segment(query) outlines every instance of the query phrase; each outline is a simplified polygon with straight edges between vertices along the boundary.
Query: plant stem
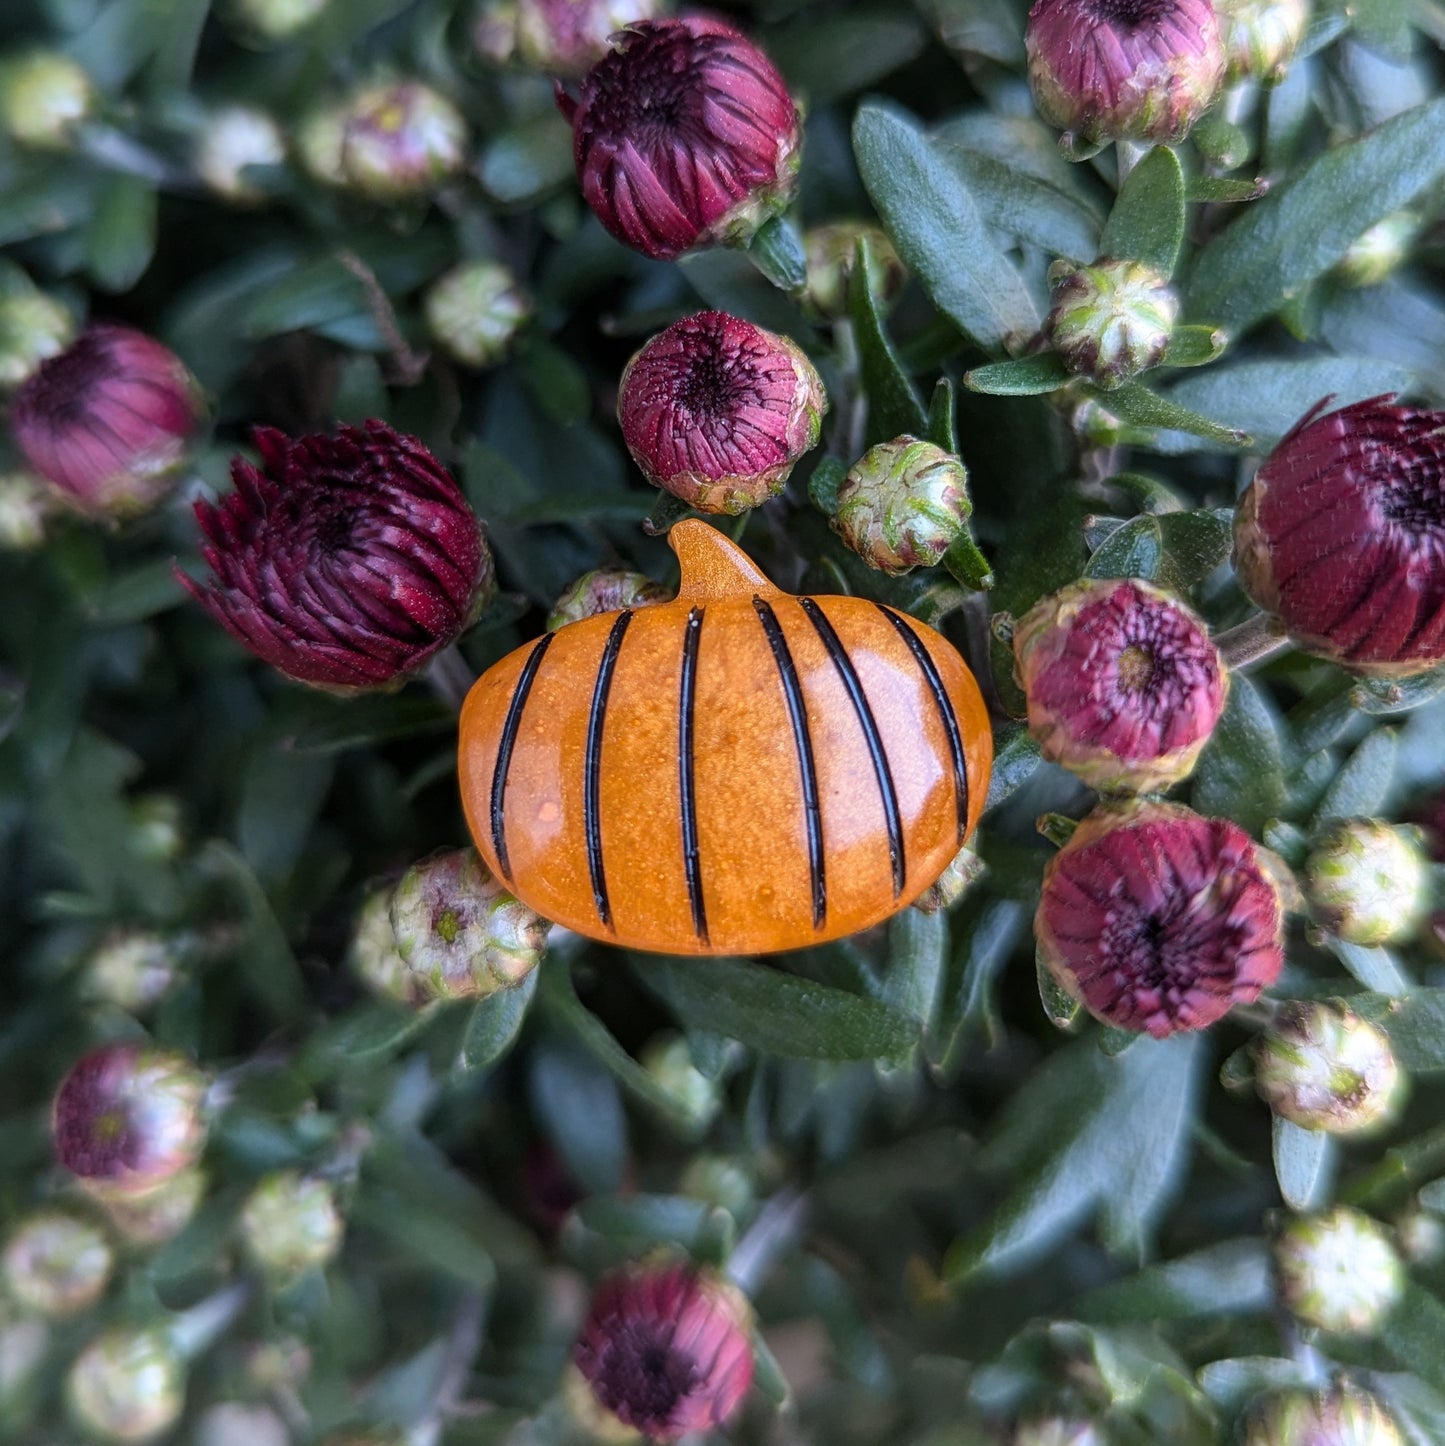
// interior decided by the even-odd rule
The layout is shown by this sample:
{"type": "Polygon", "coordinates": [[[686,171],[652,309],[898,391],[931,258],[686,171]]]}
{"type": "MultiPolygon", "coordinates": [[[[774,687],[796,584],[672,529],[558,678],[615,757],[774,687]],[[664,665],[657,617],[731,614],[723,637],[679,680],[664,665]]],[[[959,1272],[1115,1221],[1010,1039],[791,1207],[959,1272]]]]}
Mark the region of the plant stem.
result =
{"type": "Polygon", "coordinates": [[[477,677],[455,643],[451,644],[433,656],[425,671],[426,681],[440,699],[455,711],[459,713],[467,695],[477,677]]]}
{"type": "Polygon", "coordinates": [[[1280,621],[1269,613],[1259,612],[1239,625],[1215,636],[1213,640],[1226,666],[1232,671],[1243,670],[1291,648],[1291,643],[1280,621]]]}
{"type": "Polygon", "coordinates": [[[734,1284],[750,1297],[756,1293],[782,1254],[800,1239],[808,1215],[809,1201],[805,1192],[790,1186],[777,1192],[763,1205],[757,1217],[738,1243],[728,1262],[727,1275],[734,1284]]]}

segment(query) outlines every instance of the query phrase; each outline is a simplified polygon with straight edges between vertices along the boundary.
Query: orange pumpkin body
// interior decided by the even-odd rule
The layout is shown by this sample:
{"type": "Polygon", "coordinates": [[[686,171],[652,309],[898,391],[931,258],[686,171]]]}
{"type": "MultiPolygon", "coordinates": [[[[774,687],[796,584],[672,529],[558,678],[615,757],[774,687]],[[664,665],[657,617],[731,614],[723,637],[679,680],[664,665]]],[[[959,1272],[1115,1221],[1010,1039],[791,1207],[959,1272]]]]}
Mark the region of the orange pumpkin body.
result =
{"type": "Polygon", "coordinates": [[[796,598],[774,587],[739,549],[708,524],[687,519],[668,536],[681,564],[682,584],[673,602],[584,618],[513,652],[482,675],[466,699],[460,726],[459,778],[469,828],[487,865],[532,909],[567,928],[607,943],[674,954],[753,954],[801,947],[863,930],[907,905],[938,877],[978,822],[993,761],[990,725],[976,681],[957,651],[937,632],[883,605],[851,597],[796,598]]]}

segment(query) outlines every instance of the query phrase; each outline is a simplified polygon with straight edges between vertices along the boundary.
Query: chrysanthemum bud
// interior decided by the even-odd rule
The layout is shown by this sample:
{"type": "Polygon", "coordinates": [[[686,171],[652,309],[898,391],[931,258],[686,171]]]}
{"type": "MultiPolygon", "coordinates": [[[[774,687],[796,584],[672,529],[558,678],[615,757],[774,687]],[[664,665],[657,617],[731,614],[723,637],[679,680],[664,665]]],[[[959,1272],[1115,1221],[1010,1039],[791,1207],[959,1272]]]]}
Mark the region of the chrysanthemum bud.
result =
{"type": "Polygon", "coordinates": [[[935,882],[913,901],[913,907],[926,914],[936,913],[954,905],[985,872],[986,866],[970,845],[964,845],[935,882]]]}
{"type": "Polygon", "coordinates": [[[1029,726],[1047,758],[1064,765],[1100,791],[1160,791],[1188,776],[1224,709],[1229,677],[1204,623],[1182,599],[1141,580],[1100,580],[1077,582],[1040,601],[1016,626],[1013,639],[1018,680],[1027,695],[1029,726]]]}
{"type": "Polygon", "coordinates": [[[1047,865],[1034,924],[1041,958],[1059,985],[1104,1023],[1161,1037],[1211,1025],[1236,1004],[1252,1002],[1278,975],[1283,960],[1281,907],[1278,891],[1247,833],[1229,820],[1205,818],[1182,806],[1162,803],[1132,804],[1095,809],[1047,865]]]}
{"type": "Polygon", "coordinates": [[[157,1003],[178,979],[179,949],[177,941],[147,930],[128,928],[113,931],[105,937],[89,956],[84,966],[82,992],[89,999],[111,1004],[130,1013],[139,1013],[157,1003]]]}
{"type": "Polygon", "coordinates": [[[1429,911],[1431,896],[1430,866],[1421,831],[1413,826],[1392,825],[1377,819],[1349,819],[1338,822],[1316,841],[1304,868],[1305,894],[1314,915],[1325,928],[1351,943],[1370,946],[1387,944],[1410,938],[1429,911]]]}
{"type": "Polygon", "coordinates": [[[881,227],[868,223],[843,221],[810,228],[803,237],[807,276],[805,298],[822,317],[834,319],[847,315],[849,288],[859,240],[867,241],[869,258],[868,285],[870,294],[881,304],[886,304],[900,293],[908,274],[886,232],[881,227]]]}
{"type": "Polygon", "coordinates": [[[740,1291],[716,1277],[680,1263],[629,1268],[607,1277],[597,1286],[572,1359],[602,1412],[654,1441],[672,1442],[690,1433],[714,1430],[726,1424],[740,1404],[752,1380],[751,1311],[740,1291]]]}
{"type": "Polygon", "coordinates": [[[1093,1423],[1075,1418],[1057,1417],[1047,1417],[1020,1422],[1009,1437],[1009,1446],[1101,1446],[1102,1439],[1093,1423]]]}
{"type": "Polygon", "coordinates": [[[160,1330],[122,1327],[110,1329],[91,1342],[74,1363],[67,1378],[67,1392],[72,1415],[83,1430],[103,1440],[113,1442],[145,1442],[163,1433],[178,1419],[184,1406],[185,1370],[181,1360],[160,1330]]]}
{"type": "Polygon", "coordinates": [[[1268,1027],[1254,1044],[1254,1075],[1257,1091],[1275,1113],[1305,1128],[1343,1134],[1363,1130],[1389,1117],[1403,1082],[1387,1035],[1342,1004],[1333,1002],[1292,1001],[1282,1004],[1268,1027]]]}
{"type": "Polygon", "coordinates": [[[335,690],[393,687],[408,678],[469,625],[495,584],[485,533],[454,480],[420,442],[373,419],[360,428],[342,425],[335,434],[290,439],[275,429],[257,428],[252,437],[261,457],[260,469],[237,457],[231,466],[236,490],[216,506],[198,501],[195,512],[208,543],[201,551],[214,576],[207,585],[182,578],[191,593],[238,641],[290,678],[335,690]]]}
{"type": "Polygon", "coordinates": [[[1415,1198],[1391,1221],[1396,1244],[1404,1260],[1413,1265],[1429,1265],[1437,1263],[1445,1256],[1445,1223],[1439,1215],[1427,1209],[1415,1198]]]}
{"type": "Polygon", "coordinates": [[[59,354],[71,343],[76,331],[76,322],[68,308],[24,279],[18,279],[0,289],[0,388],[10,389],[20,385],[45,361],[59,354]]]}
{"type": "Polygon", "coordinates": [[[720,20],[693,16],[635,24],[614,38],[614,48],[582,77],[576,102],[559,91],[559,102],[574,128],[574,155],[584,198],[613,237],[650,257],[670,260],[694,248],[717,244],[745,245],[764,223],[785,209],[796,184],[801,138],[798,114],[781,75],[760,48],[720,20]]]}
{"type": "Polygon", "coordinates": [[[1254,78],[1273,83],[1281,80],[1308,28],[1310,16],[1310,0],[1214,0],[1222,32],[1227,65],[1227,78],[1231,81],[1254,78]]]}
{"type": "Polygon", "coordinates": [[[1334,269],[1334,276],[1346,285],[1361,288],[1379,285],[1405,262],[1422,225],[1420,215],[1409,211],[1398,211],[1386,217],[1356,238],[1334,269]]]}
{"type": "Polygon", "coordinates": [[[820,377],[800,347],[790,340],[723,312],[706,311],[678,321],[650,340],[629,362],[620,382],[618,415],[626,445],[647,479],[700,511],[736,515],[780,492],[796,461],[817,442],[827,401],[820,377]]]}
{"type": "Polygon", "coordinates": [[[1266,1396],[1252,1406],[1241,1425],[1240,1446],[1404,1446],[1404,1440],[1392,1416],[1379,1398],[1351,1386],[1341,1385],[1324,1392],[1288,1390],[1266,1396]]]}
{"type": "Polygon", "coordinates": [[[114,1263],[113,1252],[103,1232],[90,1222],[61,1210],[45,1209],[26,1218],[11,1233],[0,1256],[0,1285],[21,1308],[52,1318],[70,1317],[89,1308],[100,1298],[110,1278],[114,1263]]]}
{"type": "Polygon", "coordinates": [[[391,902],[391,919],[397,945],[411,980],[413,994],[422,998],[477,998],[517,985],[539,962],[544,952],[549,925],[504,889],[472,848],[439,852],[413,866],[399,882],[391,902]]]}
{"type": "Polygon", "coordinates": [[[1333,1333],[1362,1333],[1374,1331],[1397,1302],[1404,1285],[1404,1269],[1385,1228],[1358,1210],[1340,1205],[1325,1214],[1291,1218],[1281,1231],[1274,1246],[1277,1283],[1282,1303],[1300,1322],[1333,1333]]]}
{"type": "Polygon", "coordinates": [[[306,113],[295,128],[294,137],[295,150],[302,167],[312,178],[328,186],[344,187],[349,180],[343,165],[343,150],[351,107],[347,100],[328,100],[306,113]]]}
{"type": "Polygon", "coordinates": [[[600,613],[639,608],[668,600],[671,595],[668,589],[654,582],[644,574],[617,567],[592,570],[582,575],[559,596],[546,621],[547,631],[554,631],[568,624],[600,613]]]}
{"type": "Polygon", "coordinates": [[[0,66],[0,126],[15,142],[40,148],[64,148],[71,144],[80,125],[89,117],[95,105],[96,93],[89,75],[78,62],[59,52],[46,50],[17,57],[0,66]]]}
{"type": "Polygon", "coordinates": [[[460,265],[440,278],[428,292],[423,306],[430,331],[454,358],[469,366],[483,368],[496,364],[506,353],[515,334],[532,312],[531,302],[509,269],[495,261],[479,260],[460,265]]]}
{"type": "Polygon", "coordinates": [[[705,1075],[694,1066],[687,1041],[677,1034],[663,1033],[650,1040],[643,1050],[640,1062],[660,1089],[673,1100],[691,1133],[697,1136],[704,1134],[717,1115],[722,1105],[721,1082],[705,1075]]]}
{"type": "Polygon", "coordinates": [[[708,1154],[693,1154],[679,1181],[679,1189],[682,1194],[725,1210],[740,1220],[751,1214],[756,1204],[756,1181],[750,1163],[738,1158],[708,1154]]]}
{"type": "Polygon", "coordinates": [[[462,169],[466,159],[468,140],[466,122],[451,100],[417,81],[373,86],[355,95],[348,108],[340,152],[340,167],[346,181],[363,195],[381,202],[396,201],[422,196],[462,169]]]}
{"type": "Polygon", "coordinates": [[[1445,412],[1393,405],[1378,397],[1320,416],[1317,406],[1283,439],[1261,467],[1239,504],[1235,522],[1234,563],[1241,585],[1258,605],[1279,617],[1293,640],[1302,648],[1368,675],[1402,676],[1425,671],[1445,661],[1445,412]]]}
{"type": "Polygon", "coordinates": [[[54,496],[45,484],[28,472],[19,471],[0,474],[0,549],[15,551],[30,551],[45,541],[47,523],[55,510],[54,496]]]}
{"type": "Polygon", "coordinates": [[[290,38],[319,18],[327,7],[329,0],[232,0],[231,10],[239,24],[249,33],[261,39],[279,42],[290,38]]]}
{"type": "Polygon", "coordinates": [[[1179,309],[1178,300],[1167,279],[1155,269],[1137,261],[1102,258],[1085,267],[1059,260],[1050,268],[1051,306],[1043,330],[1068,370],[1106,388],[1117,387],[1164,360],[1179,309]]]}
{"type": "Polygon", "coordinates": [[[392,888],[386,887],[370,893],[358,912],[347,958],[348,965],[359,980],[377,995],[407,1003],[420,1002],[413,995],[411,978],[398,950],[391,922],[392,888]]]}
{"type": "Polygon", "coordinates": [[[205,1195],[207,1184],[206,1174],[201,1168],[188,1168],[135,1195],[104,1197],[101,1201],[111,1225],[128,1243],[141,1247],[153,1247],[173,1239],[190,1223],[205,1195]]]}
{"type": "Polygon", "coordinates": [[[92,515],[122,516],[149,508],[170,490],[204,410],[198,385],[178,357],[152,338],[123,326],[94,323],[66,350],[44,362],[16,391],[10,403],[10,424],[16,442],[31,468],[57,488],[74,505],[92,515]]]}
{"type": "Polygon", "coordinates": [[[284,1282],[328,1263],[339,1251],[345,1226],[331,1184],[318,1176],[303,1176],[295,1171],[279,1171],[265,1177],[250,1194],[240,1217],[241,1237],[250,1256],[267,1275],[284,1282]]]}
{"type": "Polygon", "coordinates": [[[291,1446],[292,1437],[280,1415],[266,1406],[231,1401],[219,1403],[207,1409],[196,1425],[195,1446],[291,1446]]]}
{"type": "Polygon", "coordinates": [[[655,18],[666,9],[665,0],[495,0],[481,12],[472,35],[479,54],[496,64],[515,62],[524,68],[549,75],[576,79],[607,55],[609,38],[628,27],[655,18]]]}
{"type": "Polygon", "coordinates": [[[141,795],[132,800],[128,810],[132,827],[128,845],[132,853],[149,861],[166,863],[176,861],[185,845],[185,824],[182,803],[175,795],[156,792],[141,795]]]}
{"type": "Polygon", "coordinates": [[[830,524],[846,545],[873,567],[890,574],[902,574],[917,566],[937,565],[965,527],[972,510],[965,464],[955,455],[930,442],[904,435],[870,448],[849,471],[837,493],[837,509],[830,524]]]}
{"type": "Polygon", "coordinates": [[[84,1056],[62,1080],[53,1106],[53,1132],[57,1157],[94,1195],[116,1197],[140,1194],[192,1165],[204,1147],[206,1129],[202,1108],[207,1087],[206,1077],[183,1055],[144,1044],[122,1043],[103,1046],[84,1056]]]}
{"type": "Polygon", "coordinates": [[[209,117],[198,138],[195,156],[195,169],[202,179],[223,198],[236,203],[255,203],[265,199],[266,192],[246,170],[251,167],[274,167],[284,163],[286,151],[285,139],[276,121],[267,113],[253,106],[227,106],[209,117]]]}
{"type": "Polygon", "coordinates": [[[1211,0],[1034,0],[1026,30],[1029,81],[1041,115],[1066,133],[1065,141],[1087,147],[1122,138],[1163,143],[1178,143],[1214,100],[1224,76],[1225,60],[1219,25],[1211,0]]]}

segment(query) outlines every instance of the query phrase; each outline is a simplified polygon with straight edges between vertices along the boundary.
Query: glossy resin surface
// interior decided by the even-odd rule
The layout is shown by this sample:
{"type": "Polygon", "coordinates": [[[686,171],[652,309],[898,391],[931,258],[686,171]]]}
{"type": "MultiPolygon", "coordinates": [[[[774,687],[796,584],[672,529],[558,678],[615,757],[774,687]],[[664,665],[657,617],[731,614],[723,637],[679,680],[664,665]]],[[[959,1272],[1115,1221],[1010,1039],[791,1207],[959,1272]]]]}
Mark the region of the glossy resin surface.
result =
{"type": "Polygon", "coordinates": [[[466,700],[460,728],[459,777],[468,824],[482,856],[518,897],[550,920],[607,943],[676,954],[751,954],[797,948],[864,929],[904,907],[936,879],[976,824],[987,792],[992,756],[990,725],[977,683],[957,652],[937,631],[873,601],[847,597],[794,597],[771,585],[742,551],[706,522],[687,520],[675,525],[668,538],[682,565],[679,595],[671,603],[586,618],[514,651],[481,676],[466,700]]]}

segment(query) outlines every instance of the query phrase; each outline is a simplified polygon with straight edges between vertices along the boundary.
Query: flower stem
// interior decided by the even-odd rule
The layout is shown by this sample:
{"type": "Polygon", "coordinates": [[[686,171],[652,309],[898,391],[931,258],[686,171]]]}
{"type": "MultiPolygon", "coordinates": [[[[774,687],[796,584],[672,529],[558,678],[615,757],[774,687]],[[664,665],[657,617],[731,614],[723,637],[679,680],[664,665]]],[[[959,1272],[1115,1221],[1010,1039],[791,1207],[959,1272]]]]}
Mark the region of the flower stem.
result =
{"type": "Polygon", "coordinates": [[[1213,640],[1226,666],[1232,671],[1243,670],[1291,648],[1291,643],[1280,621],[1271,614],[1260,612],[1235,627],[1215,636],[1213,640]]]}
{"type": "Polygon", "coordinates": [[[249,1284],[239,1283],[219,1291],[173,1318],[166,1330],[173,1348],[182,1359],[192,1360],[208,1349],[235,1320],[250,1298],[251,1288],[249,1284]]]}
{"type": "Polygon", "coordinates": [[[772,1196],[763,1206],[752,1224],[739,1241],[728,1262],[727,1275],[735,1285],[750,1297],[756,1293],[781,1255],[800,1238],[807,1219],[810,1202],[805,1192],[789,1185],[772,1196]]]}
{"type": "Polygon", "coordinates": [[[456,644],[451,644],[434,655],[426,669],[425,676],[427,682],[442,701],[459,713],[467,695],[476,679],[475,674],[460,652],[456,644]]]}
{"type": "Polygon", "coordinates": [[[351,250],[343,248],[334,253],[339,264],[360,282],[364,290],[372,319],[388,349],[394,373],[393,379],[398,385],[411,386],[419,382],[430,360],[429,353],[415,351],[402,334],[392,302],[373,270],[361,257],[351,250]]]}

